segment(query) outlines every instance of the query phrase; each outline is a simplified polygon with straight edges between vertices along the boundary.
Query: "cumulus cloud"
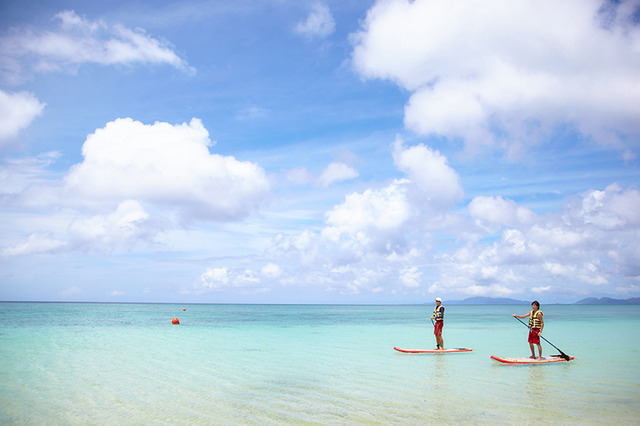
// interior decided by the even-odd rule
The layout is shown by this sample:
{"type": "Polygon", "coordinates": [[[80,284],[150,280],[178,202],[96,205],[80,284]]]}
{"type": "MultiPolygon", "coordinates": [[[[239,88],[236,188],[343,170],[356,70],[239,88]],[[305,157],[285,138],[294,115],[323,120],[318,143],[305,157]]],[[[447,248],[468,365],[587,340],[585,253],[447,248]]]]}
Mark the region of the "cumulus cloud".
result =
{"type": "Polygon", "coordinates": [[[115,120],[88,136],[82,148],[83,162],[72,167],[64,179],[64,195],[70,195],[84,203],[118,202],[131,199],[173,209],[186,218],[214,220],[230,220],[242,218],[259,207],[269,197],[270,185],[263,169],[254,163],[238,161],[234,157],[211,154],[208,148],[212,145],[207,131],[198,119],[178,125],[160,122],[149,125],[126,118],[115,120]]]}
{"type": "Polygon", "coordinates": [[[333,162],[324,169],[318,179],[317,185],[322,188],[326,188],[335,183],[356,178],[360,175],[357,170],[341,162],[333,162]]]}
{"type": "Polygon", "coordinates": [[[434,150],[422,144],[406,148],[401,139],[397,139],[393,144],[393,158],[397,168],[407,174],[412,187],[412,196],[418,198],[431,208],[443,209],[452,207],[455,202],[462,200],[464,193],[458,174],[448,164],[446,157],[434,150]]]}
{"type": "Polygon", "coordinates": [[[531,225],[536,219],[536,215],[532,210],[518,205],[512,200],[506,200],[501,197],[496,197],[478,196],[473,199],[467,207],[470,214],[477,224],[492,229],[496,226],[518,227],[522,225],[531,225]]]}
{"type": "Polygon", "coordinates": [[[272,278],[280,275],[278,266],[274,264],[269,264],[263,268],[260,274],[250,269],[232,269],[225,267],[218,267],[208,268],[205,272],[201,274],[199,282],[194,285],[191,289],[186,289],[182,292],[186,294],[201,294],[213,292],[221,292],[231,288],[235,289],[245,294],[259,294],[271,291],[271,287],[264,285],[261,280],[260,275],[272,278]]]}
{"type": "Polygon", "coordinates": [[[283,273],[282,269],[276,264],[272,263],[268,263],[268,264],[264,266],[261,270],[261,274],[266,277],[271,278],[276,278],[280,277],[283,273]]]}
{"type": "Polygon", "coordinates": [[[129,244],[155,236],[157,229],[152,227],[148,227],[149,216],[138,202],[132,200],[128,200],[119,204],[115,211],[107,214],[100,214],[87,218],[77,219],[71,223],[69,231],[74,241],[79,245],[98,245],[102,247],[118,244],[129,244]]]}
{"type": "Polygon", "coordinates": [[[278,234],[269,250],[270,254],[298,263],[306,272],[302,274],[309,279],[308,285],[323,285],[332,291],[344,294],[360,294],[364,292],[380,292],[382,288],[391,288],[397,293],[424,291],[421,284],[424,271],[416,266],[429,243],[428,229],[440,229],[440,221],[463,195],[458,174],[447,164],[447,158],[423,144],[407,148],[399,138],[391,145],[396,166],[406,174],[405,178],[393,180],[384,186],[346,195],[343,202],[335,206],[325,214],[325,226],[317,232],[308,229],[293,235],[278,234]]]}
{"type": "Polygon", "coordinates": [[[528,145],[537,144],[558,125],[571,124],[584,135],[604,144],[610,144],[624,150],[628,157],[639,135],[640,93],[637,76],[640,59],[640,27],[634,24],[635,1],[603,3],[599,0],[571,0],[560,3],[551,0],[518,2],[504,1],[487,2],[478,0],[455,4],[445,0],[382,0],[369,10],[361,31],[354,35],[353,64],[364,77],[392,80],[412,93],[405,109],[405,125],[420,135],[440,134],[452,139],[463,138],[469,153],[475,153],[487,146],[502,146],[510,157],[522,156],[528,145]]]}
{"type": "Polygon", "coordinates": [[[0,89],[0,146],[16,138],[21,130],[26,129],[41,113],[46,104],[40,102],[35,96],[27,92],[15,92],[17,93],[6,92],[0,89]]]}
{"type": "Polygon", "coordinates": [[[193,74],[194,70],[174,50],[168,43],[151,37],[141,29],[132,30],[119,24],[110,25],[102,21],[92,21],[79,16],[73,10],[66,10],[54,15],[59,28],[49,31],[37,31],[30,29],[19,29],[0,40],[0,56],[2,63],[0,67],[9,81],[17,81],[24,65],[30,65],[35,72],[43,72],[70,70],[75,70],[78,65],[85,63],[95,63],[104,65],[159,64],[167,64],[186,72],[193,74]]]}
{"type": "Polygon", "coordinates": [[[202,287],[212,290],[226,287],[226,286],[229,281],[229,274],[227,268],[210,268],[205,271],[201,276],[201,283],[202,287]]]}
{"type": "Polygon", "coordinates": [[[415,288],[420,287],[421,281],[421,277],[422,273],[418,269],[416,266],[413,266],[400,271],[400,280],[406,287],[415,288]]]}
{"type": "Polygon", "coordinates": [[[82,148],[83,161],[73,166],[65,173],[51,173],[47,169],[60,155],[54,152],[32,158],[10,161],[0,168],[0,202],[12,211],[37,212],[37,220],[22,220],[22,242],[18,239],[16,230],[13,237],[4,241],[0,253],[3,257],[66,251],[100,252],[127,251],[159,244],[159,236],[165,232],[196,223],[239,221],[261,208],[271,197],[270,183],[264,170],[256,164],[210,153],[211,142],[207,131],[198,119],[176,125],[159,122],[149,125],[128,118],[115,120],[88,136],[82,148]]]}
{"type": "MultiPolygon", "coordinates": [[[[329,291],[341,294],[377,294],[383,289],[388,294],[413,294],[419,297],[435,293],[460,296],[523,297],[552,292],[558,297],[575,298],[601,288],[624,287],[619,283],[634,283],[640,280],[640,193],[635,187],[624,188],[614,183],[602,190],[593,189],[568,199],[559,211],[540,215],[510,199],[498,196],[476,196],[463,211],[454,205],[463,195],[459,177],[442,154],[423,144],[408,146],[398,139],[391,145],[396,167],[407,175],[383,186],[349,194],[343,201],[326,212],[324,228],[317,230],[309,229],[290,235],[280,234],[274,238],[267,254],[281,265],[296,265],[296,276],[300,284],[322,286],[329,291]]],[[[289,274],[284,266],[283,276],[289,274]]]]}
{"type": "Polygon", "coordinates": [[[328,6],[321,3],[315,3],[306,20],[298,23],[295,28],[295,31],[308,37],[318,37],[323,38],[328,36],[334,32],[335,28],[335,21],[328,6]]]}
{"type": "Polygon", "coordinates": [[[640,201],[640,192],[634,188],[624,189],[614,183],[603,190],[590,190],[568,201],[562,210],[556,213],[539,216],[525,209],[525,214],[517,215],[520,209],[514,201],[497,198],[478,198],[468,206],[473,218],[487,221],[505,227],[495,233],[496,226],[487,232],[493,239],[485,243],[475,240],[466,242],[464,246],[438,257],[440,275],[439,288],[494,296],[496,284],[508,290],[497,294],[505,296],[516,293],[553,291],[575,295],[586,294],[595,286],[607,286],[616,281],[634,282],[640,279],[640,268],[636,267],[640,259],[640,250],[638,246],[640,210],[635,209],[640,201]],[[487,213],[490,206],[494,206],[497,211],[487,213]]]}
{"type": "Polygon", "coordinates": [[[386,250],[401,234],[400,230],[407,224],[413,213],[407,197],[405,181],[397,181],[379,190],[367,190],[362,193],[352,193],[346,197],[344,203],[336,206],[330,211],[326,213],[326,222],[328,226],[322,230],[322,237],[345,247],[379,250],[386,250]]]}

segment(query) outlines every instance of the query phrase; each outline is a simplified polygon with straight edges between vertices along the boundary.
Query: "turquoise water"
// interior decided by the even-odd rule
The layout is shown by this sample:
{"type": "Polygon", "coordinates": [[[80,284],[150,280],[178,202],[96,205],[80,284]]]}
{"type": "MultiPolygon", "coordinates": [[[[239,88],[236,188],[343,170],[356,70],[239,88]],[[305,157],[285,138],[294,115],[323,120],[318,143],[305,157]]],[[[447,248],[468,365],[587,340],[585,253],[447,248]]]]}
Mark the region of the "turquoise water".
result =
{"type": "MultiPolygon", "coordinates": [[[[491,360],[489,355],[528,356],[527,329],[510,315],[527,313],[529,306],[447,306],[444,334],[446,347],[472,347],[474,352],[442,355],[411,355],[395,352],[392,347],[435,348],[430,319],[431,306],[185,305],[152,304],[0,303],[0,424],[386,424],[577,424],[640,423],[640,306],[605,306],[545,305],[545,338],[576,359],[572,362],[529,366],[505,365],[491,360]],[[170,324],[173,316],[179,317],[181,325],[170,324]]],[[[543,342],[544,355],[558,352],[543,342]]]]}

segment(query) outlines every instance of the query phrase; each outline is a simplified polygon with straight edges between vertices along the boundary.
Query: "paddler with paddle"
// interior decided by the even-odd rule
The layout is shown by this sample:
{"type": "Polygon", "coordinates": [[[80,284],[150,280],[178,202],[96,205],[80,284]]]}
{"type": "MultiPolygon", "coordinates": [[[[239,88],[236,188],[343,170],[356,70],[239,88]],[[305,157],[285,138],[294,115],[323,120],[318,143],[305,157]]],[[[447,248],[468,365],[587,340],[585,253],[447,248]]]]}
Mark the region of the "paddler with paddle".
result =
{"type": "Polygon", "coordinates": [[[516,318],[524,318],[529,317],[529,330],[528,342],[529,342],[532,355],[530,358],[534,359],[536,358],[535,353],[534,344],[537,345],[539,354],[538,360],[542,358],[542,349],[540,341],[540,337],[543,329],[544,328],[543,313],[540,309],[540,305],[538,301],[532,301],[532,310],[528,313],[524,315],[519,315],[513,314],[512,316],[516,318]]]}
{"type": "Polygon", "coordinates": [[[434,309],[434,314],[430,317],[434,326],[434,334],[436,338],[437,350],[444,350],[444,347],[442,333],[445,307],[441,305],[441,298],[435,298],[436,303],[436,307],[434,309]]]}

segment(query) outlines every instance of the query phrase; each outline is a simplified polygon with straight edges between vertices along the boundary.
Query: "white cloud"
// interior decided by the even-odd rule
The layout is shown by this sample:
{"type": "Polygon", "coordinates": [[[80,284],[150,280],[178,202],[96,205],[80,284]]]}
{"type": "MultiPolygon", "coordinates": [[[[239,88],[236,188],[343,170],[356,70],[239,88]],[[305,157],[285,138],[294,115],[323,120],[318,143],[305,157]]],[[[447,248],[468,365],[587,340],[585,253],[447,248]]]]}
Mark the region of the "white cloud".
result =
{"type": "Polygon", "coordinates": [[[633,25],[634,2],[608,3],[607,25],[603,25],[604,6],[600,0],[534,1],[471,1],[453,4],[446,0],[383,0],[370,9],[361,31],[354,35],[353,64],[364,77],[392,80],[412,93],[405,111],[405,125],[421,135],[439,134],[452,138],[463,138],[469,153],[475,153],[484,146],[503,146],[509,156],[523,155],[527,145],[536,144],[558,124],[570,123],[583,134],[603,144],[611,144],[622,149],[637,148],[637,138],[640,133],[640,86],[636,77],[640,61],[640,27],[633,25]]]}
{"type": "Polygon", "coordinates": [[[151,240],[158,230],[147,225],[149,216],[138,202],[132,200],[128,200],[119,204],[114,212],[107,214],[101,214],[86,218],[77,219],[71,223],[69,230],[72,240],[78,245],[98,245],[103,248],[118,244],[134,244],[139,240],[151,240]]]}
{"type": "Polygon", "coordinates": [[[184,60],[177,55],[171,46],[147,35],[142,29],[132,30],[118,24],[112,26],[100,21],[91,21],[79,16],[74,11],[68,10],[54,15],[61,25],[56,30],[48,31],[19,30],[0,40],[0,55],[3,59],[3,69],[9,81],[19,80],[23,65],[29,62],[35,71],[44,72],[67,70],[75,70],[77,65],[85,63],[95,63],[105,65],[113,65],[117,64],[130,65],[137,63],[146,64],[167,64],[186,72],[193,74],[194,70],[184,60]]]}
{"type": "Polygon", "coordinates": [[[575,200],[573,215],[578,215],[572,219],[582,221],[586,224],[592,224],[598,227],[606,229],[625,229],[640,226],[640,215],[637,214],[640,209],[640,191],[636,189],[631,189],[624,192],[618,184],[612,184],[603,191],[595,190],[589,190],[582,195],[582,199],[575,200]]]}
{"type": "Polygon", "coordinates": [[[324,285],[327,289],[343,294],[379,293],[382,288],[392,289],[396,295],[424,291],[422,280],[424,270],[416,266],[416,262],[424,262],[425,249],[429,246],[429,236],[426,232],[432,225],[439,229],[447,222],[448,211],[463,195],[458,174],[447,165],[447,159],[437,152],[423,145],[406,147],[398,139],[392,146],[396,166],[408,176],[403,179],[396,179],[381,188],[371,188],[359,193],[348,194],[342,202],[325,213],[325,227],[318,232],[308,229],[290,236],[278,235],[269,251],[271,255],[304,265],[304,273],[298,274],[308,276],[310,285],[324,285]]]}
{"type": "Polygon", "coordinates": [[[315,3],[312,7],[312,9],[306,20],[297,24],[294,31],[309,37],[319,37],[323,38],[328,36],[334,32],[335,28],[335,22],[330,10],[327,5],[320,3],[315,3]]]}
{"type": "Polygon", "coordinates": [[[317,185],[322,188],[326,188],[335,183],[356,178],[360,175],[357,170],[341,162],[333,162],[324,169],[318,179],[317,185]]]}
{"type": "Polygon", "coordinates": [[[54,163],[60,156],[60,152],[47,152],[34,157],[27,157],[16,159],[5,159],[5,166],[0,166],[0,195],[19,194],[28,187],[37,183],[47,181],[50,177],[50,173],[45,169],[50,165],[54,163]]]}
{"type": "Polygon", "coordinates": [[[322,237],[334,243],[340,243],[344,249],[349,247],[353,250],[367,250],[386,251],[402,240],[403,230],[413,214],[406,192],[406,181],[397,181],[379,190],[367,190],[360,194],[354,193],[347,196],[344,202],[326,213],[326,222],[328,226],[322,230],[322,237]]]}
{"type": "Polygon", "coordinates": [[[51,230],[34,232],[29,235],[25,241],[3,249],[0,253],[3,257],[40,254],[53,254],[72,251],[95,252],[110,252],[116,250],[131,250],[139,243],[154,244],[157,234],[163,230],[162,226],[152,220],[139,203],[130,199],[119,204],[113,212],[88,216],[80,214],[74,214],[67,216],[55,213],[47,217],[31,220],[39,226],[49,225],[51,230]]]}
{"type": "Polygon", "coordinates": [[[396,139],[393,145],[393,156],[396,167],[408,175],[411,187],[412,198],[424,203],[421,207],[427,206],[431,209],[446,209],[452,207],[454,202],[462,200],[464,193],[457,172],[448,165],[447,158],[436,151],[422,144],[406,148],[401,139],[396,139]]]}
{"type": "Polygon", "coordinates": [[[404,286],[412,288],[416,288],[420,287],[420,281],[422,274],[415,265],[400,271],[400,280],[404,286]]]}
{"type": "Polygon", "coordinates": [[[183,218],[194,218],[212,220],[232,220],[244,217],[264,203],[269,196],[270,186],[264,170],[254,163],[239,161],[232,157],[210,154],[208,148],[211,144],[207,131],[198,119],[179,125],[157,122],[150,126],[127,118],[113,121],[89,136],[83,146],[82,151],[85,161],[72,167],[64,180],[64,194],[86,203],[119,202],[130,199],[171,209],[180,213],[183,218]]]}
{"type": "Polygon", "coordinates": [[[6,92],[0,89],[0,146],[9,141],[17,137],[20,131],[26,129],[41,113],[46,104],[40,102],[35,96],[27,92],[18,92],[14,93],[6,92]]]}
{"type": "Polygon", "coordinates": [[[329,164],[319,175],[315,175],[310,172],[304,167],[300,167],[289,170],[286,173],[286,180],[297,185],[307,185],[312,184],[317,187],[323,188],[327,188],[333,184],[357,178],[359,175],[358,171],[352,167],[340,161],[336,161],[329,164]]]}
{"type": "Polygon", "coordinates": [[[271,278],[276,278],[280,277],[283,273],[282,269],[277,265],[273,263],[268,263],[268,264],[264,266],[261,270],[261,274],[266,277],[271,278]]]}
{"type": "MultiPolygon", "coordinates": [[[[201,274],[199,282],[195,284],[193,288],[182,291],[186,294],[200,294],[212,292],[219,292],[231,289],[239,290],[242,294],[258,294],[270,292],[271,288],[262,284],[259,274],[250,269],[230,269],[226,267],[209,268],[201,274]]],[[[273,264],[269,264],[263,268],[261,275],[272,278],[279,274],[277,265],[273,264]]]]}
{"type": "MultiPolygon", "coordinates": [[[[409,148],[396,140],[392,150],[396,166],[406,173],[406,178],[393,180],[385,186],[347,195],[344,201],[325,213],[325,227],[318,231],[308,229],[293,235],[278,235],[268,253],[282,265],[295,265],[299,284],[322,286],[328,291],[343,294],[379,294],[381,287],[388,295],[413,294],[419,297],[437,292],[452,297],[484,296],[523,297],[553,292],[556,297],[573,297],[584,294],[594,287],[608,288],[613,284],[638,282],[640,275],[640,191],[613,184],[602,190],[590,190],[568,200],[560,211],[539,215],[512,200],[501,197],[477,196],[467,206],[467,216],[451,211],[463,192],[457,173],[449,167],[444,156],[421,144],[409,148]]],[[[290,268],[284,267],[283,275],[289,276],[290,268]]]]}
{"type": "Polygon", "coordinates": [[[518,205],[513,200],[506,200],[501,197],[496,197],[478,196],[473,199],[467,207],[470,213],[471,217],[475,219],[477,224],[491,229],[496,226],[517,227],[524,225],[530,225],[534,223],[536,219],[536,214],[529,209],[518,205]]]}
{"type": "Polygon", "coordinates": [[[205,226],[210,222],[239,221],[264,206],[271,198],[270,184],[264,169],[253,163],[240,161],[230,156],[211,154],[208,149],[212,145],[207,131],[197,119],[178,125],[159,123],[148,125],[129,119],[117,119],[88,136],[82,148],[84,160],[70,168],[67,173],[49,171],[48,167],[60,156],[57,152],[47,153],[35,158],[8,161],[0,169],[0,200],[7,209],[3,216],[20,225],[10,229],[11,235],[3,239],[0,257],[75,251],[88,252],[116,252],[137,250],[171,243],[167,234],[188,226],[205,226]]]}
{"type": "Polygon", "coordinates": [[[226,287],[226,286],[229,281],[229,276],[227,268],[210,268],[205,271],[201,276],[201,281],[202,287],[210,289],[217,289],[226,287]]]}
{"type": "MultiPolygon", "coordinates": [[[[640,275],[640,247],[638,247],[640,211],[634,208],[640,200],[640,192],[634,188],[623,189],[614,183],[603,191],[591,190],[569,201],[560,212],[537,217],[533,220],[520,220],[513,214],[520,208],[514,202],[491,198],[481,200],[502,210],[491,216],[477,205],[468,207],[478,210],[495,225],[512,226],[488,235],[500,237],[497,241],[490,240],[486,243],[471,239],[462,247],[451,253],[445,254],[438,259],[441,287],[453,291],[470,292],[469,285],[489,289],[496,285],[502,286],[515,293],[540,292],[552,288],[559,294],[583,294],[586,288],[597,286],[606,286],[616,282],[636,281],[640,275]],[[532,285],[532,279],[543,285],[532,285]]],[[[500,228],[494,228],[488,232],[493,232],[500,228]]]]}
{"type": "Polygon", "coordinates": [[[29,255],[43,253],[50,253],[58,251],[65,248],[67,246],[67,242],[56,238],[49,232],[38,232],[29,235],[26,242],[18,244],[12,247],[4,248],[1,253],[2,257],[7,257],[23,255],[29,255]]]}
{"type": "Polygon", "coordinates": [[[534,293],[545,293],[550,291],[552,287],[550,286],[544,286],[540,287],[534,287],[530,290],[534,293]]]}

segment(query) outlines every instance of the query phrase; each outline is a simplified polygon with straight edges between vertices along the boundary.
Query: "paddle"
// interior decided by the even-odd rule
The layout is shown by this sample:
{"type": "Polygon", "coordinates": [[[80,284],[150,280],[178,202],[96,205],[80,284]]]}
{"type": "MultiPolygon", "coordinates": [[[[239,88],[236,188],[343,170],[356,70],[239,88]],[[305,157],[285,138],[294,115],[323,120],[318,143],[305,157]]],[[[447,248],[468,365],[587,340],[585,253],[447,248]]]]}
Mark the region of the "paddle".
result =
{"type": "MultiPolygon", "coordinates": [[[[550,342],[547,339],[540,335],[539,337],[543,339],[557,350],[560,352],[560,357],[561,357],[568,361],[570,360],[570,357],[550,342]]],[[[528,328],[530,328],[529,326],[518,318],[517,317],[513,317],[528,328]]]]}

